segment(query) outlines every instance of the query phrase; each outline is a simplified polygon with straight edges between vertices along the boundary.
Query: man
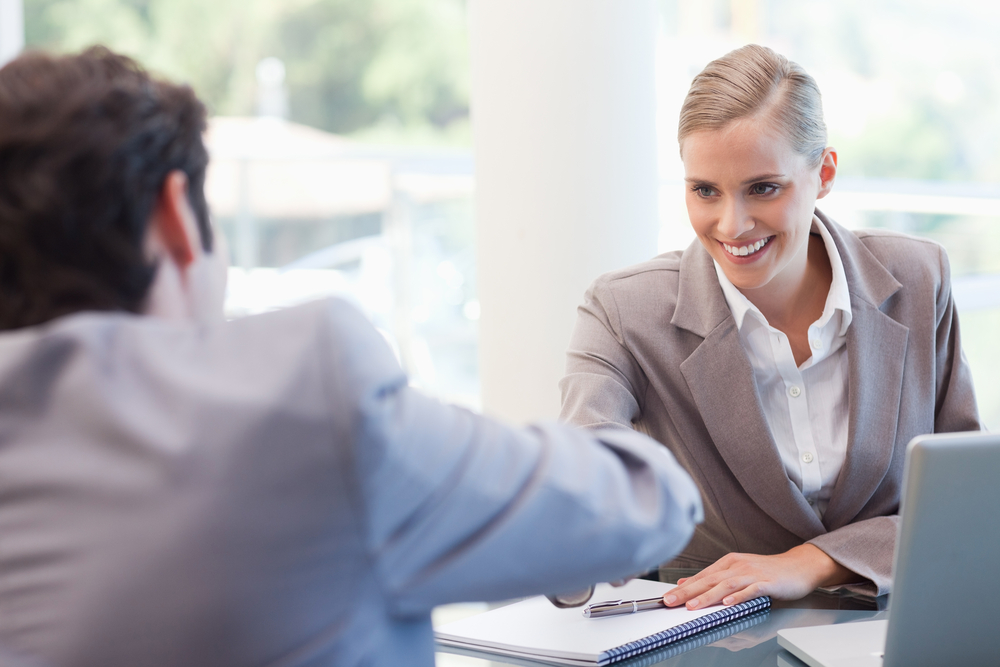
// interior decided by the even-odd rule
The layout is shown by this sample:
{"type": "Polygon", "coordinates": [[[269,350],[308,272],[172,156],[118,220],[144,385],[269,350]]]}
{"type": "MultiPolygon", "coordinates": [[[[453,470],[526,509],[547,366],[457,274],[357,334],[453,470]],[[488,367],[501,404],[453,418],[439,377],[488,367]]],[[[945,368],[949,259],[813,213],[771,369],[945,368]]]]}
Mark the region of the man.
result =
{"type": "Polygon", "coordinates": [[[207,156],[201,138],[205,111],[189,89],[150,79],[133,61],[96,48],[77,56],[25,55],[0,70],[0,330],[0,465],[0,646],[52,667],[282,665],[429,665],[434,661],[429,611],[437,604],[569,591],[642,570],[672,557],[684,546],[702,512],[695,487],[662,447],[629,432],[580,432],[553,423],[517,430],[413,392],[383,340],[357,311],[336,299],[225,323],[220,316],[225,272],[214,245],[203,190],[207,156]]]}

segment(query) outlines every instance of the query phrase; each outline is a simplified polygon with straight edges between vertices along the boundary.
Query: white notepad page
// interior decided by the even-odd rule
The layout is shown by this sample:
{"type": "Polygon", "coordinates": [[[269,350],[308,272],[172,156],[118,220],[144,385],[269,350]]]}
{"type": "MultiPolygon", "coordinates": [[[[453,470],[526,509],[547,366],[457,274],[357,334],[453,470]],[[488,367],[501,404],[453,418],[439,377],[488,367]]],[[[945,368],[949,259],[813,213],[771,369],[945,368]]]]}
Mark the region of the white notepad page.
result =
{"type": "MultiPolygon", "coordinates": [[[[546,598],[539,596],[435,628],[435,636],[441,644],[492,651],[509,655],[574,665],[591,665],[600,662],[602,654],[614,648],[649,636],[719,610],[720,605],[693,611],[683,608],[666,608],[601,618],[585,618],[581,608],[557,609],[546,598]]],[[[664,595],[674,585],[646,580],[634,580],[617,589],[607,584],[599,584],[590,603],[608,600],[650,598],[664,595]]]]}

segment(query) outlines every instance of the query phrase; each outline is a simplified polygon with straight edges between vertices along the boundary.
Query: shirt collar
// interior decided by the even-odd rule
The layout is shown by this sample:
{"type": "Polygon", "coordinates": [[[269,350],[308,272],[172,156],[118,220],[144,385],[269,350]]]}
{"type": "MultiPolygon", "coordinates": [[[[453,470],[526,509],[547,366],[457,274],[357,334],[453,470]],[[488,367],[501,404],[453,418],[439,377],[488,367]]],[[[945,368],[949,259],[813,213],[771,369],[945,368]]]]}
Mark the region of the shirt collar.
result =
{"type": "Polygon", "coordinates": [[[852,314],[849,289],[843,262],[838,249],[829,231],[821,220],[814,214],[811,231],[818,231],[824,242],[830,260],[832,272],[832,280],[830,289],[819,324],[824,325],[833,315],[836,310],[842,311],[841,324],[838,335],[844,336],[853,318],[852,314]]]}
{"type": "MultiPolygon", "coordinates": [[[[817,323],[821,327],[831,320],[837,310],[842,312],[838,335],[844,336],[852,320],[849,290],[843,263],[833,238],[821,220],[814,214],[810,231],[819,233],[829,257],[832,271],[832,281],[822,314],[817,323]]],[[[718,262],[713,260],[717,276],[726,300],[737,326],[741,331],[747,312],[753,313],[762,323],[766,323],[766,319],[755,305],[750,302],[727,278],[718,262]]]]}
{"type": "Polygon", "coordinates": [[[745,317],[748,312],[751,312],[758,316],[761,321],[766,321],[759,309],[748,300],[727,278],[718,262],[713,260],[715,271],[727,303],[736,323],[738,330],[742,330],[745,317]]]}

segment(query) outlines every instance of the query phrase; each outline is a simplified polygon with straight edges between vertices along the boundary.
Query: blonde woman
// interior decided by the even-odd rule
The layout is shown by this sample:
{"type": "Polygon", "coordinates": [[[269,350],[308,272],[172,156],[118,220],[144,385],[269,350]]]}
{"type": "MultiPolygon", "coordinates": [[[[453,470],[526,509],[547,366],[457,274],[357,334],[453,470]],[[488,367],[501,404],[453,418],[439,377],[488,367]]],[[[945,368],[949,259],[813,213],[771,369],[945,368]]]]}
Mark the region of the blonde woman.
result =
{"type": "Polygon", "coordinates": [[[750,44],[711,63],[695,78],[682,109],[678,136],[685,173],[687,209],[697,238],[687,249],[599,277],[585,295],[568,353],[567,374],[561,383],[564,420],[591,427],[616,425],[645,432],[667,446],[698,483],[705,506],[705,520],[683,553],[669,566],[701,569],[667,596],[667,605],[735,604],[759,595],[796,600],[818,587],[855,584],[875,595],[889,592],[905,446],[918,433],[980,429],[970,372],[961,350],[947,257],[937,243],[885,231],[848,231],[815,208],[832,189],[837,171],[838,152],[828,146],[819,91],[813,79],[797,65],[766,48],[750,44]]]}

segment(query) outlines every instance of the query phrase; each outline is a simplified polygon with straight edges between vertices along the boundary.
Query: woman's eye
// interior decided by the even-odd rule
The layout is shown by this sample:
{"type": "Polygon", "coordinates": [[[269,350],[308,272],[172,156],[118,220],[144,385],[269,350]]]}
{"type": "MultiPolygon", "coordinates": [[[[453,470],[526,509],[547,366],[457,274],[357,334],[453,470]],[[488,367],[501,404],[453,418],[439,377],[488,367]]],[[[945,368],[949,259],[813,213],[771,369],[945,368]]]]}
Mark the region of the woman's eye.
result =
{"type": "Polygon", "coordinates": [[[701,197],[706,198],[713,196],[715,193],[713,189],[709,187],[705,186],[695,187],[694,189],[697,194],[701,197]]]}
{"type": "Polygon", "coordinates": [[[758,183],[751,186],[750,193],[754,195],[767,195],[777,191],[777,186],[769,183],[758,183]]]}

